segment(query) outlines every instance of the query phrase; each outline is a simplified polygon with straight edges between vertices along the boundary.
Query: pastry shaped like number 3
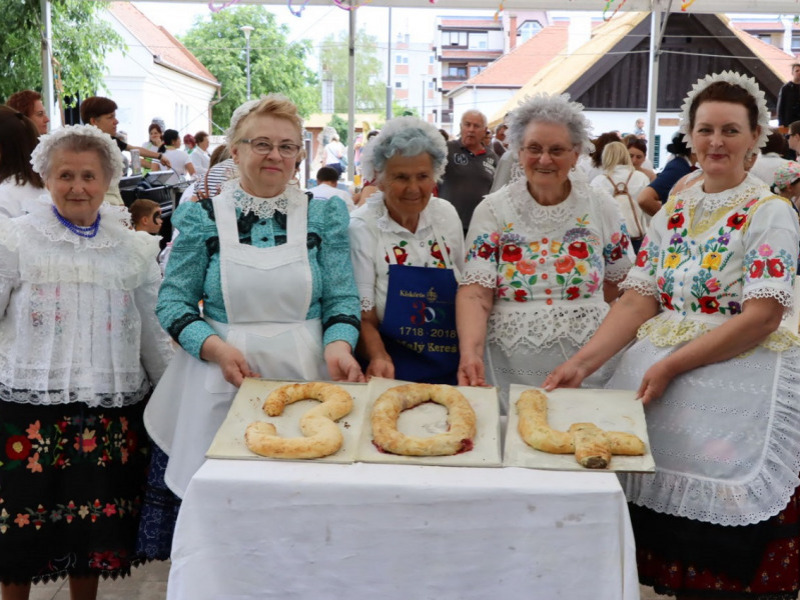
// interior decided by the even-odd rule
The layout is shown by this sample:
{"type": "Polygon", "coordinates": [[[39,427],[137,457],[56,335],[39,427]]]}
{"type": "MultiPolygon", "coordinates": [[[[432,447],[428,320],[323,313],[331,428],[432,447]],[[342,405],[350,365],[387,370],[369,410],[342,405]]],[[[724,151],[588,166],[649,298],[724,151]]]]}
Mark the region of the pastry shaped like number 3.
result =
{"type": "Polygon", "coordinates": [[[542,392],[535,390],[526,390],[520,396],[516,404],[519,416],[518,430],[523,440],[534,449],[555,454],[567,454],[574,453],[577,461],[585,468],[607,468],[611,460],[611,455],[644,455],[645,449],[643,441],[635,435],[622,432],[605,431],[590,423],[574,423],[566,433],[550,428],[547,421],[547,398],[542,392]]]}
{"type": "Polygon", "coordinates": [[[349,393],[338,385],[317,382],[313,383],[284,385],[270,393],[263,406],[264,412],[270,416],[281,415],[285,405],[307,399],[318,400],[322,403],[308,410],[300,419],[300,429],[305,437],[287,438],[278,437],[274,424],[265,422],[253,422],[247,428],[245,434],[245,443],[250,450],[259,455],[275,458],[298,459],[320,458],[337,452],[343,444],[343,435],[335,421],[345,416],[352,410],[353,402],[349,393]]]}

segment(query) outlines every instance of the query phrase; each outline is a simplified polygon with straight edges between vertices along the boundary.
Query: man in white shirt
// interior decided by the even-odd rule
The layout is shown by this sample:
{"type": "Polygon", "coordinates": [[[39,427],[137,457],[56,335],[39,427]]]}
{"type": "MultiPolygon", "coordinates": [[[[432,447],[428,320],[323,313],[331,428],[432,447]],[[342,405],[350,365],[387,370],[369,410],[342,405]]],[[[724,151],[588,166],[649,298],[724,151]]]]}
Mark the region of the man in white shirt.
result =
{"type": "Polygon", "coordinates": [[[312,194],[314,198],[325,199],[329,199],[335,196],[341,198],[345,203],[349,211],[354,210],[354,203],[350,193],[337,187],[339,175],[335,168],[326,166],[321,168],[317,172],[316,177],[318,185],[308,190],[312,194]]]}

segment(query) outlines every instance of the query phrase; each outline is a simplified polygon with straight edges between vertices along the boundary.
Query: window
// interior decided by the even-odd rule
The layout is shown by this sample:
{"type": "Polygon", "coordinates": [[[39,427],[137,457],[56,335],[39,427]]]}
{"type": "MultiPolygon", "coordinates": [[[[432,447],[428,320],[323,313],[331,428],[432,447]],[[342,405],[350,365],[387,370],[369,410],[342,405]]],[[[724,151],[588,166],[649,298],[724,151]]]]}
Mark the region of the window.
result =
{"type": "Polygon", "coordinates": [[[402,64],[403,60],[403,58],[402,56],[398,54],[395,58],[395,62],[398,64],[402,64]]]}
{"type": "Polygon", "coordinates": [[[398,88],[398,89],[403,87],[401,81],[396,81],[395,83],[395,87],[398,88]]]}
{"type": "Polygon", "coordinates": [[[469,69],[469,77],[473,77],[478,74],[485,69],[485,66],[470,66],[469,69]]]}
{"type": "Polygon", "coordinates": [[[484,49],[488,48],[488,33],[469,33],[469,49],[484,49]]]}
{"type": "Polygon", "coordinates": [[[435,56],[434,55],[430,55],[429,58],[429,64],[434,64],[435,58],[435,56]]]}
{"type": "Polygon", "coordinates": [[[525,21],[518,29],[518,36],[522,39],[519,41],[523,42],[526,41],[532,37],[542,29],[542,25],[537,21],[525,21]]]}
{"type": "Polygon", "coordinates": [[[793,35],[792,38],[791,49],[794,54],[800,53],[800,36],[797,35],[793,35]]]}
{"type": "Polygon", "coordinates": [[[452,46],[467,46],[467,33],[465,32],[449,31],[451,32],[444,32],[443,37],[443,45],[452,46]]]}
{"type": "Polygon", "coordinates": [[[454,78],[461,78],[466,79],[467,75],[467,70],[466,66],[462,65],[449,65],[448,68],[448,76],[454,78]]]}

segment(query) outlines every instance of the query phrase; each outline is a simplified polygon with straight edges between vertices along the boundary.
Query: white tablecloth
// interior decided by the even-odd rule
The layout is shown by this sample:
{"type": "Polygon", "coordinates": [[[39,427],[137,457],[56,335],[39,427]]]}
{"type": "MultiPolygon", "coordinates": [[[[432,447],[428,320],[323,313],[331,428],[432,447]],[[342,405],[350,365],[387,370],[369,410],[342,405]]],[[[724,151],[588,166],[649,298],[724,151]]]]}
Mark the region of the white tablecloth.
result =
{"type": "Polygon", "coordinates": [[[462,468],[354,463],[350,465],[268,461],[208,460],[190,482],[177,522],[168,587],[168,600],[360,599],[369,600],[445,600],[537,598],[575,600],[638,600],[639,594],[633,538],[623,493],[614,474],[543,471],[518,468],[462,468]]]}

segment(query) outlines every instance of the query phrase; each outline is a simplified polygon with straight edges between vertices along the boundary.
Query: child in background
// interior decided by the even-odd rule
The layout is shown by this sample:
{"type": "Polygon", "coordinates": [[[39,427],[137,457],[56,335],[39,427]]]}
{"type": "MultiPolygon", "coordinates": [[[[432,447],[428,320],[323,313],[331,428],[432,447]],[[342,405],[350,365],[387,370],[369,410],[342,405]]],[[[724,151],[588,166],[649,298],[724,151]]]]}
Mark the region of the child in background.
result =
{"type": "Polygon", "coordinates": [[[133,227],[134,231],[144,231],[152,235],[158,234],[161,228],[162,222],[161,208],[159,204],[152,200],[140,198],[134,201],[129,208],[131,215],[133,227]]]}

